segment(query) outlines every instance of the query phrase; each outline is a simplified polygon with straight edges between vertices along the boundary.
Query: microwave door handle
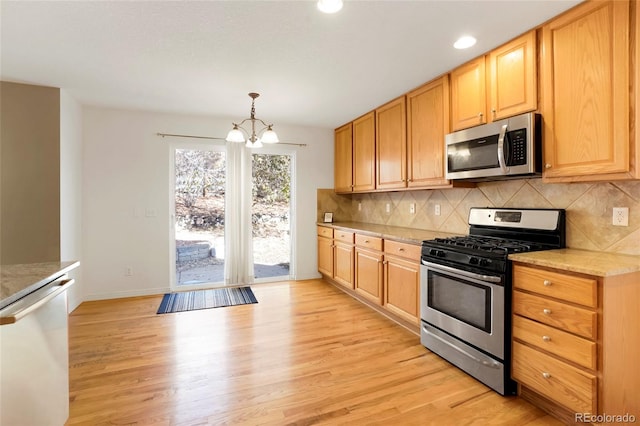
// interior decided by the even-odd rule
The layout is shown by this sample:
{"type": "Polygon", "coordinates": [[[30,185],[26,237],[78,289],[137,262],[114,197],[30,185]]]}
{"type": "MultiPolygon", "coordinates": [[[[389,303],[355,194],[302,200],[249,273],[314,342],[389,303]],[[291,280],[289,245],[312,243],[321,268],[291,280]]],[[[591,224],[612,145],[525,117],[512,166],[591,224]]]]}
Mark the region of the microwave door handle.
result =
{"type": "Polygon", "coordinates": [[[497,151],[500,168],[503,174],[507,174],[509,170],[506,165],[505,148],[505,139],[508,126],[506,123],[501,128],[498,141],[498,146],[497,151]]]}

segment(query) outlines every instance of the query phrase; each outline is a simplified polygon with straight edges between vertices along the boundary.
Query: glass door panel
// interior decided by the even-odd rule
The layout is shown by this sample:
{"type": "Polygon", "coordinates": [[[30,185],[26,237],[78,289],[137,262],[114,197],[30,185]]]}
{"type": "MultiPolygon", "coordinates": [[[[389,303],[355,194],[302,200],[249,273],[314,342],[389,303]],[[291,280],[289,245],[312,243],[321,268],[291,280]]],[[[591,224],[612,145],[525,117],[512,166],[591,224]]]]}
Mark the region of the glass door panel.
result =
{"type": "Polygon", "coordinates": [[[252,157],[252,245],[254,269],[254,278],[258,280],[289,279],[291,254],[291,178],[292,156],[288,154],[270,154],[254,153],[252,157]]]}
{"type": "Polygon", "coordinates": [[[175,149],[174,155],[175,187],[175,221],[174,225],[176,253],[175,257],[176,285],[180,290],[215,283],[224,283],[224,238],[225,214],[226,156],[223,147],[212,147],[208,149],[175,149]]]}

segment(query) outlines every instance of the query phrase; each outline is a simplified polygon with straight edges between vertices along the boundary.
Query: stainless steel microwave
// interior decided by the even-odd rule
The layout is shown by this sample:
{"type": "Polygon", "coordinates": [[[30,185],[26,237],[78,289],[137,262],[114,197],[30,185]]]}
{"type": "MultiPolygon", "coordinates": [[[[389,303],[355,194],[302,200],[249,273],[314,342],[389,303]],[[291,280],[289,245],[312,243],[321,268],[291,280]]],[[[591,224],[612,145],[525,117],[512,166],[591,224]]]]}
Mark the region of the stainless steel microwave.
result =
{"type": "Polygon", "coordinates": [[[542,149],[542,117],[534,112],[520,115],[448,134],[445,138],[446,150],[446,179],[495,180],[508,178],[523,177],[541,176],[542,149]]]}

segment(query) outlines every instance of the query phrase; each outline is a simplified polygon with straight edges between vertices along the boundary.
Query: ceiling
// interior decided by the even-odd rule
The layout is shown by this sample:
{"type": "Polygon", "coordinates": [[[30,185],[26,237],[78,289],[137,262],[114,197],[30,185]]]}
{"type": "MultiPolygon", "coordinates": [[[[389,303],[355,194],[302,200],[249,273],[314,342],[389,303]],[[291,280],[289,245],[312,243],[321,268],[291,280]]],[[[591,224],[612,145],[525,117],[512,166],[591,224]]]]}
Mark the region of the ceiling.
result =
{"type": "Polygon", "coordinates": [[[333,16],[319,13],[314,1],[14,1],[1,0],[0,5],[0,76],[3,80],[63,88],[82,104],[120,108],[206,115],[239,119],[249,116],[250,104],[249,92],[259,92],[262,96],[256,102],[256,116],[268,122],[334,128],[499,45],[577,4],[579,0],[527,1],[346,1],[343,10],[333,16]],[[479,40],[475,46],[464,51],[455,50],[451,44],[462,34],[471,34],[479,40]]]}

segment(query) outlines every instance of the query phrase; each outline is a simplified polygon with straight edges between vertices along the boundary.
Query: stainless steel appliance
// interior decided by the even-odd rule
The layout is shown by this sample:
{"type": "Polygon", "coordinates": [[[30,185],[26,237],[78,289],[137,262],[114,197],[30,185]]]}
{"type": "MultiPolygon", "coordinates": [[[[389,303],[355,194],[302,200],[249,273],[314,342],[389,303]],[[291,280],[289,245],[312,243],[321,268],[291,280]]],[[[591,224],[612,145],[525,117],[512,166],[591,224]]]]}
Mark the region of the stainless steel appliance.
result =
{"type": "Polygon", "coordinates": [[[69,279],[67,273],[78,266],[79,262],[51,262],[23,265],[1,265],[0,334],[1,349],[0,364],[0,424],[25,426],[62,425],[67,421],[69,411],[68,352],[67,289],[74,284],[74,279],[69,279]]]}
{"type": "Polygon", "coordinates": [[[516,177],[537,176],[541,175],[542,141],[542,120],[540,114],[529,113],[448,134],[445,138],[446,146],[446,179],[493,180],[516,177]]]}
{"type": "Polygon", "coordinates": [[[561,248],[565,246],[565,210],[554,209],[471,208],[469,215],[469,235],[461,237],[439,238],[422,242],[421,269],[421,343],[426,347],[503,395],[515,394],[515,383],[510,379],[511,301],[511,264],[508,258],[509,253],[561,248]]]}

